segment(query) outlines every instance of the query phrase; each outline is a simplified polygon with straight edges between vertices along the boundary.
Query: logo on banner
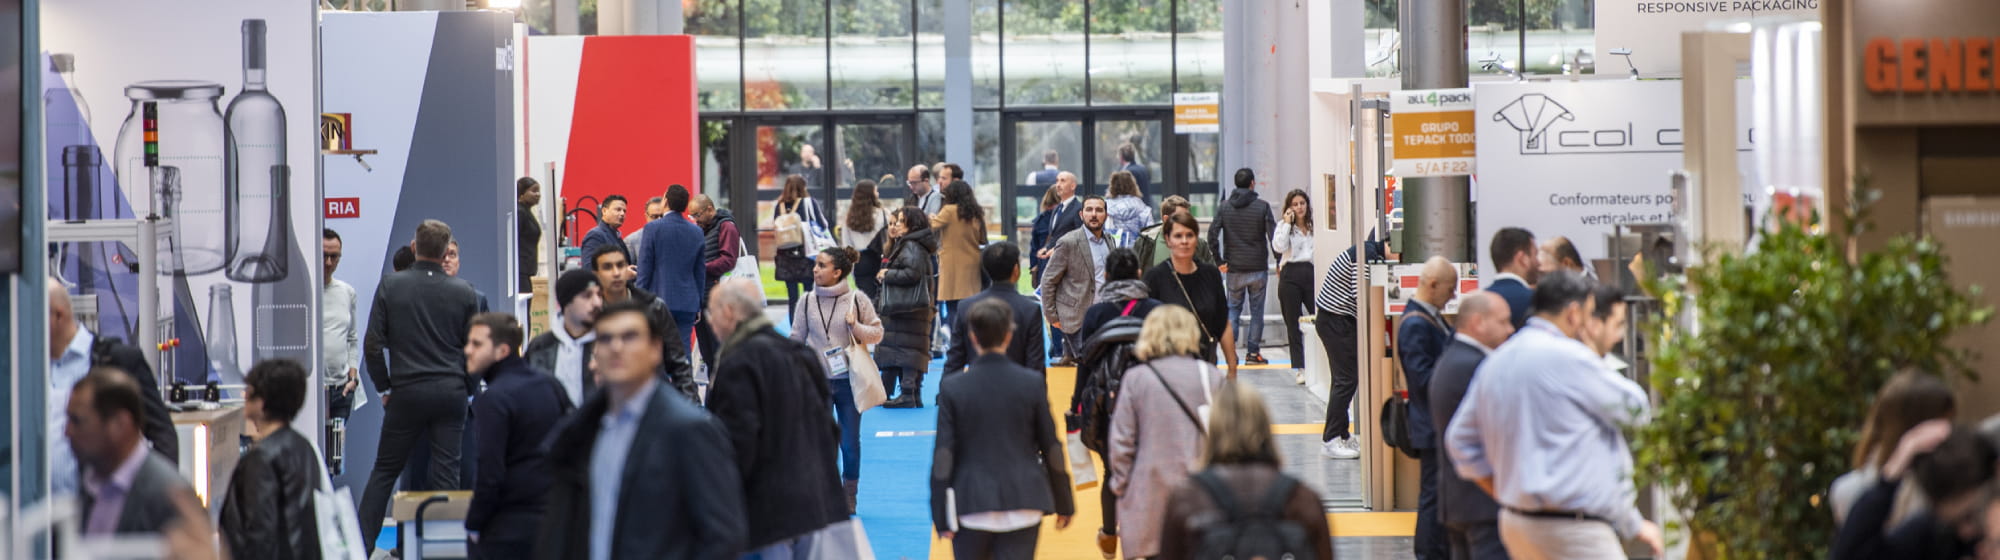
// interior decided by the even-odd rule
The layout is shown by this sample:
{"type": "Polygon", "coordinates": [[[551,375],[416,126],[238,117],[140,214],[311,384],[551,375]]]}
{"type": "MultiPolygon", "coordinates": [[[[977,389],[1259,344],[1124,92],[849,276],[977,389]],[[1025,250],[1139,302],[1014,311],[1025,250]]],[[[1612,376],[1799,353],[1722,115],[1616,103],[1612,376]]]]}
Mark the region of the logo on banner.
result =
{"type": "Polygon", "coordinates": [[[326,198],[325,203],[325,219],[336,219],[359,218],[359,197],[350,197],[348,198],[326,198]]]}
{"type": "MultiPolygon", "coordinates": [[[[1680,152],[1684,143],[1684,131],[1677,126],[1657,127],[1639,127],[1630,120],[1608,126],[1575,126],[1582,122],[1565,106],[1541,93],[1523,94],[1491,115],[1491,120],[1505,123],[1517,130],[1520,140],[1519,153],[1525,155],[1641,153],[1680,152]]],[[[1745,129],[1743,141],[1754,145],[1754,129],[1745,129]]]]}
{"type": "Polygon", "coordinates": [[[1559,121],[1574,121],[1575,117],[1566,107],[1540,93],[1528,93],[1504,106],[1492,116],[1492,121],[1505,122],[1520,133],[1520,154],[1548,154],[1548,131],[1559,121]]]}

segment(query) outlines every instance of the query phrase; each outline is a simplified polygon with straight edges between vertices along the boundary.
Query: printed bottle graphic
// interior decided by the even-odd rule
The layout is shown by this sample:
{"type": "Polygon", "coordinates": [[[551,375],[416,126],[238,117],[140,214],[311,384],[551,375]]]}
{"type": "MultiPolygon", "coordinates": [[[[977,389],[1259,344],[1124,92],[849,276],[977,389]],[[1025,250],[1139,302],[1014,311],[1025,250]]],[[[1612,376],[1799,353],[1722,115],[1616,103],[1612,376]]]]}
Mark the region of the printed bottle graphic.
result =
{"type": "Polygon", "coordinates": [[[216,381],[232,384],[241,382],[244,374],[238,364],[239,358],[232,286],[226,283],[218,283],[210,287],[209,318],[205,340],[209,368],[207,381],[216,381]]]}
{"type": "Polygon", "coordinates": [[[228,238],[231,249],[226,277],[240,282],[265,283],[284,279],[288,272],[285,248],[291,243],[291,229],[288,218],[289,170],[286,160],[285,115],[282,105],[267,89],[266,24],[261,18],[242,21],[244,87],[229,104],[226,113],[227,147],[225,151],[228,192],[230,197],[228,238]]]}
{"type": "Polygon", "coordinates": [[[222,116],[215,106],[224,89],[218,84],[195,81],[145,81],[127,87],[124,92],[133,105],[120,132],[114,158],[119,184],[129,190],[144,188],[150,192],[152,211],[172,220],[167,243],[160,244],[157,256],[162,276],[183,273],[194,276],[222,269],[227,261],[226,227],[227,219],[222,151],[225,144],[222,116]],[[149,142],[146,133],[150,125],[155,137],[149,142]]]}

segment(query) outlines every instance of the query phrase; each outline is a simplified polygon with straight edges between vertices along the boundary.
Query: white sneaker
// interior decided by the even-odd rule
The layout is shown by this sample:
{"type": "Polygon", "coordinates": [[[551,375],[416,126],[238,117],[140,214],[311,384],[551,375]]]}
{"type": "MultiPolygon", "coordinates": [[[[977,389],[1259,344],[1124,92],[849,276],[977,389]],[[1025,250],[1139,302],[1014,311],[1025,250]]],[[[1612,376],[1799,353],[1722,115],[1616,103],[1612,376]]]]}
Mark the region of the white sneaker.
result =
{"type": "Polygon", "coordinates": [[[1360,454],[1352,436],[1334,439],[1324,442],[1322,448],[1322,454],[1325,458],[1346,460],[1358,458],[1360,454]]]}
{"type": "Polygon", "coordinates": [[[1293,369],[1296,384],[1301,385],[1305,385],[1306,381],[1303,375],[1303,369],[1293,369]]]}

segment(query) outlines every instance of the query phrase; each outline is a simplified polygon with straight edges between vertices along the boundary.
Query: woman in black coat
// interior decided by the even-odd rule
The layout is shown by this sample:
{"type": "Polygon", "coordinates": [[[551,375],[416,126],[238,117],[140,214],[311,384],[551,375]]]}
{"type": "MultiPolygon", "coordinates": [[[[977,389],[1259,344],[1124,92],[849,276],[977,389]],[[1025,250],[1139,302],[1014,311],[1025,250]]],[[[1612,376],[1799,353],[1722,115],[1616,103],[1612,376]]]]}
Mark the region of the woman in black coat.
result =
{"type": "Polygon", "coordinates": [[[879,275],[882,282],[882,296],[877,305],[885,332],[884,337],[876,347],[874,356],[883,376],[885,388],[893,392],[900,386],[901,393],[883,405],[888,408],[921,408],[921,381],[929,365],[933,314],[935,310],[934,294],[935,274],[932,264],[937,248],[937,240],[928,218],[918,207],[905,206],[894,214],[888,227],[888,246],[879,275]]]}

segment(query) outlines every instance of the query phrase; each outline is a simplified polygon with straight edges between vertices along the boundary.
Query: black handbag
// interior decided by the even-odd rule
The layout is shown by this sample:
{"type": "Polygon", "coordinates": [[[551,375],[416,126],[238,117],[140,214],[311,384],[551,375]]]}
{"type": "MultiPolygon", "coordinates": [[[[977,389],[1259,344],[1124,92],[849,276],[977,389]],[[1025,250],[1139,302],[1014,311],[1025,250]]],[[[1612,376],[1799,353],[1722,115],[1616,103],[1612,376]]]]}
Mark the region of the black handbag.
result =
{"type": "Polygon", "coordinates": [[[805,254],[803,243],[790,243],[779,246],[774,253],[774,276],[777,280],[785,282],[812,282],[813,257],[805,254]]]}

